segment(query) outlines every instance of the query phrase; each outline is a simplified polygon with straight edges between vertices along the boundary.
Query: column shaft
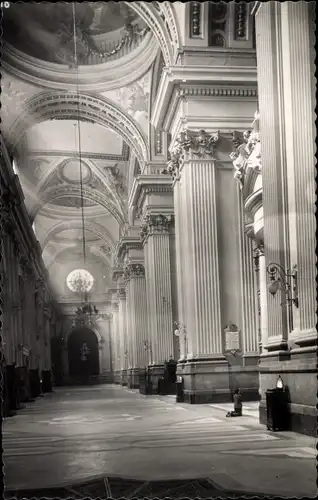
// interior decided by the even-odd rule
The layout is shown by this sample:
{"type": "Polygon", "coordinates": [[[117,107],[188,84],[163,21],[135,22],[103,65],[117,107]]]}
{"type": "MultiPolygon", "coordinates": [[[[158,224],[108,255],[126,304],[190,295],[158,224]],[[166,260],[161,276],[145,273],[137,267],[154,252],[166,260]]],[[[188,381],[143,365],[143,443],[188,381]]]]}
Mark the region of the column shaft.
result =
{"type": "MultiPolygon", "coordinates": [[[[314,151],[315,131],[313,134],[314,108],[315,104],[312,98],[312,83],[314,76],[311,63],[312,55],[311,39],[312,35],[311,5],[306,2],[287,2],[280,5],[281,12],[283,59],[285,124],[287,149],[286,147],[288,175],[288,192],[291,264],[297,264],[298,275],[299,316],[294,323],[295,330],[307,332],[315,332],[316,314],[316,304],[315,279],[316,273],[314,200],[315,202],[314,181],[315,172],[314,159],[314,151]]],[[[294,307],[294,315],[298,315],[294,307]]]]}
{"type": "Polygon", "coordinates": [[[150,215],[146,220],[148,235],[144,247],[146,274],[146,280],[148,307],[149,328],[152,356],[152,362],[155,364],[162,364],[173,356],[173,329],[172,310],[171,277],[169,231],[168,227],[169,223],[169,219],[165,216],[159,215],[150,215]]]}
{"type": "Polygon", "coordinates": [[[185,231],[187,235],[186,264],[184,271],[190,277],[185,292],[187,296],[187,319],[191,329],[187,325],[189,349],[192,355],[197,358],[222,355],[222,334],[220,304],[219,275],[217,235],[217,215],[215,185],[215,163],[210,160],[190,160],[185,162],[182,173],[185,184],[186,192],[187,214],[185,222],[185,231]]]}
{"type": "Polygon", "coordinates": [[[238,211],[240,215],[238,228],[240,238],[239,243],[240,265],[241,295],[242,327],[243,355],[252,355],[256,356],[259,354],[258,339],[257,303],[256,279],[255,276],[253,262],[253,247],[252,240],[248,238],[244,231],[244,216],[243,201],[241,196],[239,196],[238,211]]]}
{"type": "MultiPolygon", "coordinates": [[[[175,235],[176,257],[177,286],[178,300],[177,309],[178,313],[177,318],[179,323],[183,325],[185,324],[184,310],[184,306],[183,302],[184,298],[184,286],[183,259],[184,249],[182,244],[183,238],[182,224],[183,220],[182,209],[182,194],[181,181],[175,184],[174,191],[175,226],[175,235]]],[[[179,337],[180,360],[185,359],[187,355],[185,342],[179,337]]]]}
{"type": "MultiPolygon", "coordinates": [[[[281,53],[279,42],[280,38],[277,23],[276,9],[279,7],[275,1],[262,4],[256,18],[256,29],[257,61],[259,98],[260,124],[260,133],[262,145],[262,167],[264,222],[264,233],[265,255],[267,264],[274,262],[285,268],[286,264],[284,256],[286,244],[285,212],[283,194],[283,165],[284,161],[281,155],[281,135],[277,129],[277,125],[280,121],[281,102],[280,101],[281,83],[278,76],[280,71],[279,58],[272,55],[281,53]]],[[[285,298],[283,294],[279,293],[274,297],[267,293],[268,297],[268,340],[279,347],[285,346],[287,339],[287,316],[281,305],[285,298]]]]}
{"type": "Polygon", "coordinates": [[[268,318],[267,311],[267,283],[266,268],[266,264],[264,252],[260,250],[259,253],[259,276],[260,308],[261,312],[260,316],[261,326],[261,332],[262,352],[264,352],[264,346],[266,346],[268,341],[267,318],[268,318]]]}

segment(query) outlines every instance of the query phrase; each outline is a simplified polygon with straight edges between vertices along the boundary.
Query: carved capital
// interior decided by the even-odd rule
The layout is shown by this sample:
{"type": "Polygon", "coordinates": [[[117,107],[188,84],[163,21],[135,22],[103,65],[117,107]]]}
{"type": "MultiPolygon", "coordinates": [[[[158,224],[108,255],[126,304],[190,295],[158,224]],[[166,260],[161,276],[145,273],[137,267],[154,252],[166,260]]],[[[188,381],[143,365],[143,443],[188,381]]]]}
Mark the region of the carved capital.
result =
{"type": "Polygon", "coordinates": [[[149,235],[168,233],[169,231],[169,226],[173,223],[174,217],[173,215],[151,214],[147,214],[144,218],[142,222],[142,228],[140,234],[142,240],[145,240],[149,235]]]}
{"type": "Polygon", "coordinates": [[[167,166],[167,170],[162,173],[169,172],[175,179],[179,179],[179,171],[184,161],[193,159],[214,159],[216,145],[219,140],[219,131],[213,134],[209,134],[204,130],[194,131],[186,129],[181,132],[179,136],[176,140],[173,148],[170,154],[170,159],[167,166]]]}
{"type": "Polygon", "coordinates": [[[125,266],[124,276],[124,280],[127,282],[135,278],[141,278],[145,277],[145,269],[143,265],[130,263],[125,266]]]}

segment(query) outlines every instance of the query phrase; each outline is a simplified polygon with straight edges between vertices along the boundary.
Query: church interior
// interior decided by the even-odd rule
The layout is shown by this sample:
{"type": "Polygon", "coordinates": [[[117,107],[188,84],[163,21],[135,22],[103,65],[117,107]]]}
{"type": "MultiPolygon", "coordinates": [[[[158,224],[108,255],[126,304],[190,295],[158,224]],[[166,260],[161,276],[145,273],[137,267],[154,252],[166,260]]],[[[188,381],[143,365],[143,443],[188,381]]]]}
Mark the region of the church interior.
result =
{"type": "Polygon", "coordinates": [[[2,2],[1,107],[1,343],[3,467],[5,498],[57,497],[62,498],[139,498],[316,496],[317,377],[315,191],[315,2],[187,2],[94,2],[20,3],[2,2]]]}

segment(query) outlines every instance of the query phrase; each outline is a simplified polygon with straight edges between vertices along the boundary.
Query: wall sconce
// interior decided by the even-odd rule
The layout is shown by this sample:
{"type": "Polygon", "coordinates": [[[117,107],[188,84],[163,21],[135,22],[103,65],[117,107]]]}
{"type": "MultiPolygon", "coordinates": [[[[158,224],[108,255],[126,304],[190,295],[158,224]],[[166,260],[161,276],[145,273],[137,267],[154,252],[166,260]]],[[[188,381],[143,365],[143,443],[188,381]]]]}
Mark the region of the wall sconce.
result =
{"type": "Polygon", "coordinates": [[[267,273],[269,274],[270,282],[268,288],[269,291],[272,296],[275,296],[278,290],[280,289],[284,292],[287,297],[287,302],[292,302],[298,309],[299,305],[297,286],[297,267],[296,265],[290,270],[285,271],[283,267],[276,263],[270,263],[267,267],[267,273]]]}

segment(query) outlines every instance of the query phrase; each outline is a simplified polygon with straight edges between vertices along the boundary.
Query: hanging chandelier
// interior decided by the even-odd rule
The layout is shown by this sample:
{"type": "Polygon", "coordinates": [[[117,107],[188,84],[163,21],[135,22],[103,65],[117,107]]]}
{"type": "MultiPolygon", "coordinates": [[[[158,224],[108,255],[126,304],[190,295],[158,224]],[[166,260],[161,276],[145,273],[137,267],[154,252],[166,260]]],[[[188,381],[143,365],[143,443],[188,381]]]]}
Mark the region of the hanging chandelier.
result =
{"type": "MultiPolygon", "coordinates": [[[[74,43],[74,68],[77,72],[77,94],[78,98],[77,105],[77,122],[75,127],[77,130],[77,137],[80,177],[79,181],[80,185],[81,214],[82,224],[82,238],[83,259],[84,269],[75,271],[74,276],[70,278],[69,284],[74,288],[72,289],[82,295],[82,305],[75,310],[75,317],[73,321],[73,326],[78,327],[82,327],[87,326],[92,327],[96,325],[96,321],[100,317],[99,312],[95,305],[92,305],[88,294],[92,287],[92,282],[89,278],[90,274],[85,270],[86,264],[86,247],[84,205],[83,180],[82,155],[81,144],[80,121],[79,86],[79,72],[77,52],[76,21],[75,4],[76,3],[72,2],[73,25],[74,43]]],[[[75,149],[76,147],[76,136],[75,138],[75,149]]]]}

